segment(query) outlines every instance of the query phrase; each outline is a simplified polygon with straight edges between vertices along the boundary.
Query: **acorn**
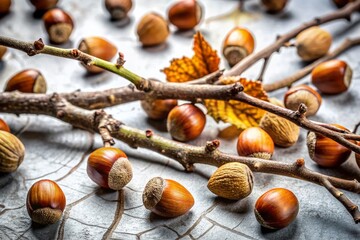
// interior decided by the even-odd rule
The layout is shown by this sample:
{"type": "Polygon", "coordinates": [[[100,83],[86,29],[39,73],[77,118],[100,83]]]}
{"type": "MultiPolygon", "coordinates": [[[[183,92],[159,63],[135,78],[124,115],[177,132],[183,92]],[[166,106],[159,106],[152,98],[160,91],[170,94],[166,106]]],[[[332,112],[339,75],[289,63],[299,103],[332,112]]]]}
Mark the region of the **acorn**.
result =
{"type": "Polygon", "coordinates": [[[46,93],[47,89],[47,85],[45,79],[41,73],[41,72],[35,69],[26,69],[16,74],[9,79],[5,87],[4,91],[8,92],[13,91],[18,91],[26,93],[46,93]]]}
{"type": "MultiPolygon", "coordinates": [[[[79,50],[85,53],[104,60],[109,61],[116,55],[117,51],[117,47],[105,39],[104,38],[93,36],[95,37],[87,37],[81,40],[78,47],[79,50]]],[[[89,65],[81,64],[91,73],[95,73],[93,74],[99,73],[104,71],[104,69],[92,65],[88,66],[89,65]]]]}
{"type": "Polygon", "coordinates": [[[177,2],[170,6],[169,10],[168,11],[168,18],[170,22],[171,23],[179,29],[179,30],[184,31],[193,29],[195,26],[199,24],[203,15],[203,9],[199,3],[195,0],[183,0],[177,2]]]}
{"type": "Polygon", "coordinates": [[[126,185],[130,182],[133,176],[131,164],[127,157],[125,153],[119,149],[112,147],[102,147],[92,152],[89,156],[87,164],[87,173],[90,178],[101,187],[114,190],[120,190],[126,185]]]}
{"type": "Polygon", "coordinates": [[[296,111],[301,103],[305,104],[307,108],[306,116],[312,116],[316,114],[320,107],[322,102],[322,99],[319,93],[312,88],[306,85],[300,85],[291,88],[287,91],[284,97],[284,103],[285,107],[294,111],[296,111]]]}
{"type": "MultiPolygon", "coordinates": [[[[259,125],[272,139],[275,145],[282,147],[289,147],[295,144],[299,138],[300,130],[299,126],[286,119],[279,116],[270,112],[266,112],[260,121],[259,125]]],[[[274,98],[270,98],[270,102],[275,105],[282,107],[285,107],[280,100],[274,98]]]]}
{"type": "Polygon", "coordinates": [[[16,171],[19,166],[22,162],[24,158],[25,152],[25,148],[21,141],[14,135],[9,132],[0,130],[0,172],[3,173],[10,173],[16,171]]]}
{"type": "Polygon", "coordinates": [[[12,1],[10,0],[1,0],[0,3],[0,16],[9,13],[12,1]]]}
{"type": "Polygon", "coordinates": [[[7,51],[7,48],[4,46],[0,45],[0,62],[7,51]]]}
{"type": "Polygon", "coordinates": [[[144,46],[150,46],[159,45],[165,42],[169,34],[169,28],[166,20],[160,15],[156,13],[149,13],[144,16],[143,16],[138,24],[137,29],[137,33],[139,40],[142,44],[144,46]]]}
{"type": "MultiPolygon", "coordinates": [[[[328,168],[340,166],[343,163],[348,159],[351,153],[351,150],[345,147],[333,140],[320,134],[315,133],[310,131],[307,136],[307,145],[310,158],[319,165],[323,167],[328,167],[328,168]]],[[[343,130],[350,131],[342,126],[337,124],[331,124],[331,125],[343,130]]]]}
{"type": "Polygon", "coordinates": [[[288,0],[261,0],[261,2],[264,8],[270,13],[276,13],[280,12],[284,9],[288,2],[288,0]]]}
{"type": "Polygon", "coordinates": [[[36,11],[42,11],[44,12],[57,6],[58,0],[30,0],[30,3],[34,6],[36,11]]]}
{"type": "Polygon", "coordinates": [[[0,130],[2,131],[11,132],[9,127],[7,123],[2,119],[0,117],[0,130]]]}
{"type": "Polygon", "coordinates": [[[43,17],[43,21],[45,26],[45,28],[49,36],[50,41],[55,44],[62,44],[67,42],[73,30],[74,26],[73,21],[69,14],[62,10],[57,8],[56,8],[46,12],[43,17]]]}
{"type": "Polygon", "coordinates": [[[274,151],[274,143],[272,139],[269,134],[259,127],[251,127],[246,129],[239,135],[237,145],[237,151],[240,156],[246,156],[266,159],[270,159],[274,151]]]}
{"type": "Polygon", "coordinates": [[[324,30],[317,26],[313,26],[299,33],[296,37],[296,42],[297,54],[301,57],[303,61],[311,61],[317,59],[326,55],[332,43],[332,37],[330,33],[324,30]]]}
{"type": "Polygon", "coordinates": [[[224,40],[222,47],[222,52],[228,63],[230,67],[232,67],[254,51],[255,41],[253,36],[251,32],[248,30],[244,28],[239,27],[235,27],[227,34],[224,40]]]}
{"type": "Polygon", "coordinates": [[[153,177],[146,185],[142,197],[145,208],[160,216],[164,217],[169,218],[177,217],[185,214],[191,209],[194,204],[194,199],[192,195],[184,186],[177,182],[173,180],[168,179],[164,179],[160,177],[153,177]]]}
{"type": "Polygon", "coordinates": [[[299,203],[297,197],[289,190],[282,188],[275,188],[266,192],[261,196],[260,196],[256,202],[254,211],[257,221],[264,227],[271,229],[280,229],[285,227],[292,223],[296,218],[299,211],[299,203]]]}
{"type": "Polygon", "coordinates": [[[350,66],[345,62],[340,60],[331,60],[321,63],[312,70],[311,76],[311,80],[313,85],[321,92],[325,94],[338,94],[346,91],[349,87],[351,83],[352,77],[352,70],[350,66]]]}
{"type": "Polygon", "coordinates": [[[126,18],[128,14],[128,13],[131,9],[133,4],[133,1],[131,0],[105,0],[105,6],[107,10],[110,14],[112,20],[122,20],[126,18]]]}
{"type": "Polygon", "coordinates": [[[252,172],[247,165],[241,163],[235,162],[230,162],[232,163],[227,163],[221,166],[213,173],[208,182],[207,186],[210,191],[219,196],[228,199],[235,200],[239,200],[244,198],[251,194],[253,187],[253,181],[254,177],[252,172]]]}
{"type": "Polygon", "coordinates": [[[166,119],[169,113],[173,108],[177,106],[178,102],[176,99],[154,99],[150,100],[142,100],[141,102],[141,106],[146,113],[150,119],[157,120],[162,120],[166,119]]]}
{"type": "Polygon", "coordinates": [[[41,180],[33,184],[29,190],[27,196],[26,205],[28,213],[32,220],[37,223],[44,225],[56,223],[62,216],[62,214],[66,205],[66,199],[64,194],[61,188],[53,181],[45,179],[46,180],[41,180]]]}
{"type": "Polygon", "coordinates": [[[172,137],[176,140],[183,142],[189,141],[194,139],[198,137],[202,132],[205,126],[206,122],[206,117],[202,110],[192,104],[183,104],[173,108],[168,115],[167,122],[167,129],[172,137]]]}

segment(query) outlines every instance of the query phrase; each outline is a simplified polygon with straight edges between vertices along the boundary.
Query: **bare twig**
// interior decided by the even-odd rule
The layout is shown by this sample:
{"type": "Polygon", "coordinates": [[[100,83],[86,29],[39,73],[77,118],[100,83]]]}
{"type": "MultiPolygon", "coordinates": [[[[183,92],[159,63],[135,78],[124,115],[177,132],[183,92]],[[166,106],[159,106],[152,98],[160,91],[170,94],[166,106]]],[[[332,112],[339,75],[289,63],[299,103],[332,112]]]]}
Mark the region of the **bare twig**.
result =
{"type": "Polygon", "coordinates": [[[352,39],[347,39],[338,47],[333,51],[325,56],[317,60],[291,75],[285,78],[270,84],[264,84],[263,87],[265,91],[270,92],[286,87],[289,87],[294,83],[300,80],[311,72],[315,67],[321,63],[332,59],[336,57],[347,50],[355,46],[360,45],[360,38],[356,38],[352,39]]]}
{"type": "Polygon", "coordinates": [[[264,74],[265,74],[269,61],[270,57],[265,57],[264,60],[260,73],[257,79],[262,82],[264,74]]]}

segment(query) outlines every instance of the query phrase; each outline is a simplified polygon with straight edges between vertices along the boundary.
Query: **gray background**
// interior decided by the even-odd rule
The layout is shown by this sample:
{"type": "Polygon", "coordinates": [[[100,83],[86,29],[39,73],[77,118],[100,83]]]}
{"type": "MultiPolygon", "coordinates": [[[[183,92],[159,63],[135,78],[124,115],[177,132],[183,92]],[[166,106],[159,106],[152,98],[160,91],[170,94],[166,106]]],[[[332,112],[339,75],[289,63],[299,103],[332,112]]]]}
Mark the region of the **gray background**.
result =
{"type": "MultiPolygon", "coordinates": [[[[346,210],[323,188],[313,184],[288,178],[266,174],[255,174],[255,187],[252,195],[241,201],[228,201],[217,198],[206,188],[207,180],[215,168],[199,164],[194,173],[186,174],[178,163],[144,149],[132,149],[118,140],[116,145],[127,153],[134,166],[134,178],[124,190],[124,213],[112,236],[113,239],[170,239],[181,237],[189,239],[355,239],[360,237],[360,230],[346,210]],[[173,219],[161,219],[154,216],[142,206],[141,193],[146,182],[155,175],[179,181],[193,193],[196,201],[192,210],[186,215],[173,219]],[[296,221],[286,228],[278,231],[269,231],[260,227],[253,213],[253,207],[259,195],[274,187],[284,187],[294,191],[300,202],[300,211],[296,221]]],[[[76,129],[53,118],[40,116],[0,114],[26,146],[26,158],[16,173],[0,177],[0,239],[57,239],[100,239],[112,225],[119,195],[115,192],[101,191],[86,175],[86,162],[89,152],[101,146],[101,137],[76,129]],[[32,224],[24,206],[28,188],[36,181],[44,178],[56,180],[67,196],[67,217],[52,226],[40,227],[32,224]]],[[[165,78],[159,70],[167,66],[172,57],[192,56],[192,33],[176,33],[173,28],[166,45],[157,48],[143,49],[136,39],[135,28],[141,16],[148,11],[156,11],[164,14],[171,1],[157,0],[137,0],[130,14],[130,23],[122,28],[118,23],[110,22],[101,1],[62,0],[59,5],[73,15],[76,26],[70,42],[62,47],[76,47],[82,37],[96,35],[102,36],[115,43],[126,59],[126,67],[145,77],[165,78]]],[[[256,38],[256,51],[273,42],[277,34],[285,32],[315,16],[331,12],[335,9],[330,0],[292,0],[284,13],[277,15],[264,14],[257,1],[251,1],[246,4],[247,14],[201,24],[199,28],[214,48],[220,50],[223,37],[236,23],[252,30],[256,38]]],[[[27,57],[23,52],[10,50],[0,65],[0,88],[15,73],[25,68],[38,68],[48,81],[48,92],[67,92],[79,89],[86,91],[105,89],[127,85],[127,81],[111,73],[89,76],[77,62],[50,56],[27,57]]],[[[355,48],[339,57],[348,61],[354,70],[354,78],[349,91],[337,96],[324,96],[321,108],[314,120],[342,124],[351,130],[360,119],[358,112],[360,97],[359,78],[360,48],[355,48]]],[[[41,37],[48,43],[42,22],[32,17],[32,9],[28,1],[14,0],[11,14],[0,20],[0,34],[24,40],[34,40],[41,37]]],[[[300,157],[304,157],[309,168],[324,173],[351,179],[360,179],[353,154],[348,161],[336,170],[319,169],[309,158],[305,145],[306,131],[302,129],[300,139],[296,145],[286,149],[277,148],[273,158],[277,161],[292,162],[300,157]]],[[[108,109],[114,116],[129,125],[141,129],[152,129],[158,134],[168,137],[163,124],[148,120],[137,101],[108,109]]],[[[293,49],[282,49],[280,54],[274,54],[265,79],[267,83],[286,76],[303,66],[293,49]]],[[[341,20],[323,26],[334,35],[334,47],[347,36],[360,36],[359,19],[357,15],[351,25],[341,20]]],[[[236,7],[237,1],[203,0],[206,18],[228,12],[236,7]]],[[[215,138],[228,125],[216,123],[208,116],[207,126],[201,137],[190,143],[198,145],[215,138]]],[[[236,139],[221,139],[221,150],[236,154],[236,139]]],[[[260,65],[256,65],[243,75],[249,78],[256,78],[260,65]]],[[[347,193],[351,199],[360,204],[359,195],[347,193]]],[[[284,90],[271,94],[282,99],[284,90]]]]}

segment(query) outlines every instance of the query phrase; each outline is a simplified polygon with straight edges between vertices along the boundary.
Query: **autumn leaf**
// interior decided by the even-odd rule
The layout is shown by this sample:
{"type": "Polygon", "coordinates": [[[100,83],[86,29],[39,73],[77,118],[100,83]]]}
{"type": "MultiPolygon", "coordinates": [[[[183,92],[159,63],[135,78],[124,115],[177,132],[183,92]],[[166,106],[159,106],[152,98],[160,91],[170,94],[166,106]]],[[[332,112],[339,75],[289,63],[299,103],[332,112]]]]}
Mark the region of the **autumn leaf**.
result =
{"type": "Polygon", "coordinates": [[[200,32],[197,32],[194,36],[194,45],[193,47],[194,55],[192,58],[184,57],[172,60],[169,67],[165,68],[161,71],[165,73],[167,81],[172,82],[185,82],[197,79],[207,75],[218,70],[219,66],[220,59],[217,54],[216,50],[213,50],[209,43],[206,41],[200,32]]]}
{"type": "MultiPolygon", "coordinates": [[[[258,125],[262,117],[265,113],[265,111],[242,102],[234,100],[225,101],[221,100],[214,100],[204,100],[208,112],[207,114],[213,117],[217,122],[221,121],[235,125],[238,129],[245,129],[249,127],[256,126],[258,125]]],[[[236,82],[240,82],[244,88],[244,92],[251,96],[255,97],[262,100],[268,101],[267,93],[263,90],[261,82],[257,81],[251,81],[243,78],[233,77],[225,77],[221,79],[221,84],[227,85],[228,84],[233,84],[236,82]]]]}

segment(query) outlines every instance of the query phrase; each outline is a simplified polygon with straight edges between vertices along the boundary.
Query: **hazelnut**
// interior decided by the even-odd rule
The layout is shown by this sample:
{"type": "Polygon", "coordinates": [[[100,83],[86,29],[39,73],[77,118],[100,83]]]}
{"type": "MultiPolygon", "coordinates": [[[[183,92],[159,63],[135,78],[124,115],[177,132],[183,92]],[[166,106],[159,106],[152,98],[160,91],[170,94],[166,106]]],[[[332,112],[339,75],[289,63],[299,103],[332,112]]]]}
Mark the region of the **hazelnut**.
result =
{"type": "Polygon", "coordinates": [[[144,46],[152,46],[161,44],[165,42],[169,34],[169,28],[167,22],[161,15],[154,13],[149,13],[142,17],[137,27],[137,34],[139,38],[139,40],[143,45],[144,46]]]}
{"type": "Polygon", "coordinates": [[[26,93],[45,93],[47,89],[47,87],[45,79],[41,73],[38,70],[34,69],[26,69],[16,74],[9,79],[5,87],[4,91],[8,92],[13,91],[18,91],[26,93]]]}
{"type": "Polygon", "coordinates": [[[74,26],[73,21],[69,14],[68,14],[64,11],[60,9],[53,9],[46,12],[43,17],[43,21],[50,40],[53,43],[58,44],[62,44],[68,41],[71,34],[74,26]]]}
{"type": "Polygon", "coordinates": [[[296,38],[296,46],[298,55],[302,58],[303,61],[311,61],[319,58],[327,54],[328,50],[329,50],[332,43],[332,38],[331,34],[317,26],[314,26],[303,31],[298,34],[296,38]]]}
{"type": "Polygon", "coordinates": [[[1,0],[0,3],[0,16],[9,13],[11,4],[13,2],[10,0],[1,0]]]}
{"type": "Polygon", "coordinates": [[[311,74],[311,80],[313,85],[321,92],[325,94],[338,94],[343,92],[347,90],[351,84],[352,76],[352,70],[350,66],[346,62],[339,60],[331,60],[319,64],[319,65],[314,68],[311,74]]]}
{"type": "Polygon", "coordinates": [[[306,85],[298,85],[300,86],[293,87],[287,91],[285,95],[284,100],[285,107],[294,111],[296,111],[301,103],[305,104],[307,108],[306,116],[312,116],[316,114],[321,105],[322,99],[318,92],[316,91],[312,88],[306,85]]]}
{"type": "Polygon", "coordinates": [[[100,186],[104,188],[115,190],[120,190],[131,181],[133,175],[132,172],[132,166],[125,153],[119,149],[111,147],[103,147],[96,150],[91,153],[88,159],[87,168],[87,173],[91,180],[92,180],[100,186]]]}
{"type": "MultiPolygon", "coordinates": [[[[78,49],[83,52],[106,61],[109,61],[116,55],[117,51],[117,47],[105,39],[100,37],[87,37],[81,40],[79,44],[78,49]]],[[[95,73],[93,74],[99,73],[104,71],[104,69],[92,65],[90,66],[83,64],[82,65],[91,73],[95,73]]]]}
{"type": "Polygon", "coordinates": [[[280,12],[284,9],[288,2],[288,0],[261,0],[261,2],[265,9],[270,13],[276,13],[280,12]]]}
{"type": "Polygon", "coordinates": [[[133,4],[132,0],[105,0],[105,6],[107,10],[110,14],[112,20],[122,20],[126,18],[128,13],[131,9],[133,4]]]}
{"type": "Polygon", "coordinates": [[[0,131],[0,172],[3,173],[8,173],[16,171],[16,170],[22,162],[24,158],[25,150],[25,148],[21,141],[14,135],[9,132],[4,131],[0,131]]]}
{"type": "MultiPolygon", "coordinates": [[[[319,165],[323,167],[335,167],[339,166],[347,160],[351,154],[351,150],[345,147],[333,140],[320,134],[315,133],[310,131],[307,136],[307,145],[310,158],[314,161],[319,165]]],[[[331,125],[341,129],[349,131],[349,130],[342,126],[337,124],[331,124],[331,125]]]]}
{"type": "Polygon", "coordinates": [[[246,197],[251,194],[253,187],[253,179],[254,177],[252,172],[247,165],[240,163],[236,162],[232,162],[223,165],[216,170],[212,175],[208,182],[207,186],[210,191],[219,196],[227,199],[236,200],[242,199],[246,197]]]}
{"type": "Polygon", "coordinates": [[[58,0],[30,0],[31,4],[35,7],[36,11],[42,11],[44,12],[57,6],[58,0]]]}
{"type": "Polygon", "coordinates": [[[58,221],[61,217],[63,212],[66,205],[66,199],[64,194],[61,188],[54,182],[50,180],[40,180],[32,185],[28,192],[27,196],[26,205],[28,213],[32,220],[37,223],[45,225],[46,224],[52,224],[58,221]]]}
{"type": "Polygon", "coordinates": [[[159,99],[155,99],[150,100],[143,100],[141,101],[141,105],[144,110],[147,114],[150,119],[157,120],[161,120],[166,119],[169,113],[173,108],[177,106],[178,102],[176,99],[163,99],[165,100],[159,99]]]}
{"type": "MultiPolygon", "coordinates": [[[[356,153],[355,156],[356,162],[359,168],[360,168],[360,154],[356,153]]],[[[356,143],[360,146],[360,142],[356,143]]]]}
{"type": "Polygon", "coordinates": [[[198,25],[201,20],[203,14],[203,10],[199,3],[195,0],[183,0],[176,3],[171,6],[170,7],[168,11],[168,17],[170,22],[180,30],[188,30],[192,29],[197,25],[198,25]]]}
{"type": "MultiPolygon", "coordinates": [[[[273,141],[277,146],[284,147],[289,147],[296,143],[299,136],[300,131],[300,127],[290,121],[278,116],[278,115],[272,113],[266,112],[260,121],[259,126],[269,134],[273,141]]],[[[278,100],[270,99],[270,102],[278,106],[284,107],[282,103],[278,100]]]]}
{"type": "Polygon", "coordinates": [[[7,51],[7,48],[4,46],[0,45],[0,62],[7,51]]]}
{"type": "Polygon", "coordinates": [[[0,117],[0,130],[2,131],[11,132],[9,127],[7,123],[2,119],[0,117]]]}
{"type": "Polygon", "coordinates": [[[222,50],[222,52],[228,63],[230,67],[232,67],[254,51],[255,40],[254,39],[253,35],[247,29],[239,27],[235,27],[227,34],[223,43],[222,50]]]}
{"type": "Polygon", "coordinates": [[[269,134],[259,127],[251,127],[246,129],[239,135],[237,145],[237,151],[240,156],[246,156],[266,159],[270,159],[274,151],[274,143],[272,139],[269,134]]]}
{"type": "Polygon", "coordinates": [[[171,218],[180,216],[186,213],[191,209],[194,204],[194,199],[190,192],[183,186],[179,183],[175,181],[168,179],[164,179],[160,177],[155,177],[150,180],[146,185],[142,197],[144,206],[151,211],[156,214],[163,217],[171,218]]]}
{"type": "Polygon", "coordinates": [[[299,204],[298,200],[294,194],[289,190],[282,188],[275,188],[266,192],[261,196],[258,199],[255,205],[255,209],[254,210],[257,221],[264,227],[271,229],[279,229],[283,228],[287,226],[295,220],[299,210],[299,204]]]}
{"type": "Polygon", "coordinates": [[[167,122],[167,129],[172,137],[176,140],[184,142],[192,140],[198,137],[202,132],[205,126],[206,122],[206,117],[202,110],[192,104],[183,104],[173,108],[168,115],[167,122]]]}

